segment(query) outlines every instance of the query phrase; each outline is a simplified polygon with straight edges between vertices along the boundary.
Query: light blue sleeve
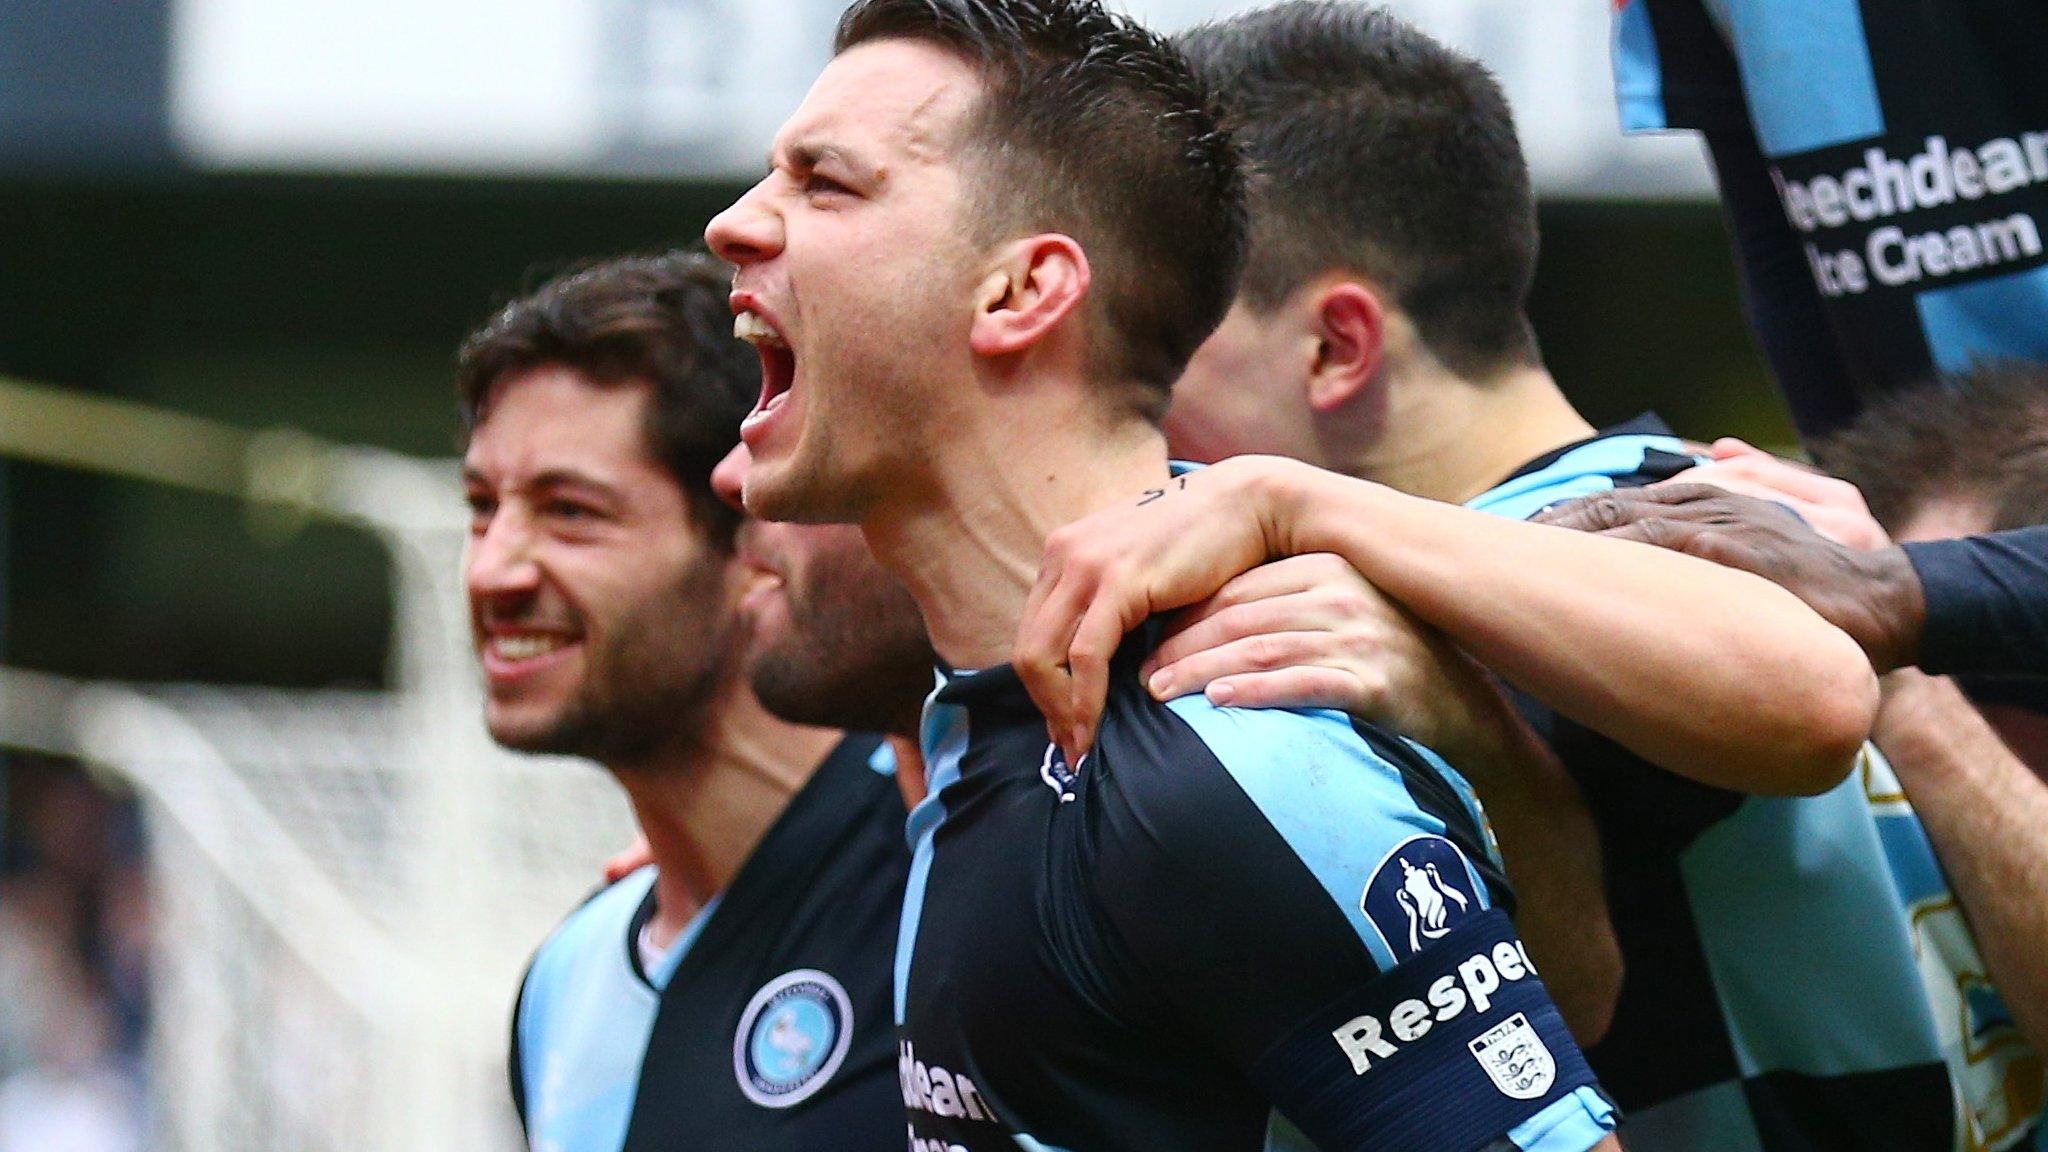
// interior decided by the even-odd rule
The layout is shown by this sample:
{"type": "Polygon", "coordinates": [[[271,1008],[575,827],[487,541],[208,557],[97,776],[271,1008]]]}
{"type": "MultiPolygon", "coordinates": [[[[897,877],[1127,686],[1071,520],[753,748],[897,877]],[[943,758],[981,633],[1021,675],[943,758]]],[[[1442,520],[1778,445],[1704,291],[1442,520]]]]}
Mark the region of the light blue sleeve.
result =
{"type": "MultiPolygon", "coordinates": [[[[1344,714],[1329,710],[1258,710],[1216,707],[1198,693],[1168,702],[1169,709],[1189,724],[1341,910],[1383,971],[1393,968],[1415,950],[1406,943],[1413,932],[1393,879],[1400,869],[1437,863],[1436,890],[1450,915],[1475,915],[1491,905],[1487,885],[1468,859],[1445,839],[1445,821],[1416,803],[1398,767],[1369,745],[1344,714]],[[1385,900],[1374,900],[1375,891],[1390,891],[1385,900]]],[[[1470,788],[1432,753],[1430,763],[1468,797],[1470,788]]]]}

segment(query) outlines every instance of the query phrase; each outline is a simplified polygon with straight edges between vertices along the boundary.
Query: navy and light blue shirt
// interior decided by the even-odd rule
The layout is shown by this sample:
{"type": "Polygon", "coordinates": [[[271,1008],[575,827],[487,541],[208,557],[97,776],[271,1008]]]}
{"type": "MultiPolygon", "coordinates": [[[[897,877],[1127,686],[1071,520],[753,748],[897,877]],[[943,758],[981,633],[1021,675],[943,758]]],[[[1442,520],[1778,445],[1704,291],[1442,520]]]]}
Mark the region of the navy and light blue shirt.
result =
{"type": "Polygon", "coordinates": [[[1622,120],[1628,130],[1698,129],[1707,135],[1736,244],[1751,318],[1803,435],[1820,436],[1852,418],[1865,399],[1989,355],[2048,359],[2048,86],[2040,78],[2048,52],[2048,9],[2034,0],[1624,0],[1617,6],[1613,64],[1622,120]]]}
{"type": "Polygon", "coordinates": [[[756,847],[728,889],[704,908],[652,969],[642,967],[637,938],[653,911],[655,868],[645,867],[591,897],[548,936],[529,966],[515,1011],[510,1069],[514,1096],[532,1152],[648,1152],[689,1147],[694,1152],[796,1152],[827,1148],[859,1152],[900,1152],[905,1135],[895,1079],[891,972],[895,932],[909,858],[901,833],[904,812],[886,743],[871,736],[850,736],[836,747],[756,847]]]}
{"type": "MultiPolygon", "coordinates": [[[[1621,1136],[1633,1152],[1820,1152],[1833,1149],[1938,1152],[2022,1147],[2039,1122],[2043,1069],[2000,999],[1921,824],[1881,753],[1869,747],[1847,780],[1813,798],[1749,796],[1683,780],[1524,697],[1523,709],[1578,782],[1603,837],[1611,913],[1627,972],[1613,1025],[1587,1056],[1628,1117],[1621,1136]]],[[[1672,477],[1696,462],[1660,422],[1649,416],[1541,459],[1469,503],[1471,507],[1520,520],[1563,500],[1672,477]]]]}
{"type": "Polygon", "coordinates": [[[1047,742],[1045,724],[1010,667],[949,675],[926,708],[924,739],[931,793],[910,819],[915,852],[898,949],[899,1076],[914,1152],[1238,1152],[1314,1146],[1332,1152],[1433,1148],[1579,1152],[1601,1141],[1616,1120],[1514,932],[1510,897],[1476,803],[1462,779],[1429,751],[1335,713],[1219,709],[1197,694],[1163,705],[1145,693],[1135,670],[1157,630],[1144,628],[1119,653],[1096,748],[1074,768],[1047,742]]]}

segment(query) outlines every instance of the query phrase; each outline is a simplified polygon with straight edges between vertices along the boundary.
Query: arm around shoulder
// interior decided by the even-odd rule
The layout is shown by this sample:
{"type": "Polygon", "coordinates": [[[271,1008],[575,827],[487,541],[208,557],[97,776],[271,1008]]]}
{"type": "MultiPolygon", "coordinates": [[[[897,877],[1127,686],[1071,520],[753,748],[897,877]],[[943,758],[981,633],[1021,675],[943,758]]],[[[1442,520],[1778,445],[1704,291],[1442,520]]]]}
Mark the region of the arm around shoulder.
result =
{"type": "Polygon", "coordinates": [[[1762,578],[1667,550],[1568,530],[1507,520],[1266,457],[1256,465],[1279,553],[1337,552],[1386,593],[1542,703],[1669,770],[1713,786],[1770,795],[1824,792],[1846,776],[1875,716],[1879,697],[1875,675],[1858,645],[1789,593],[1762,578]]]}

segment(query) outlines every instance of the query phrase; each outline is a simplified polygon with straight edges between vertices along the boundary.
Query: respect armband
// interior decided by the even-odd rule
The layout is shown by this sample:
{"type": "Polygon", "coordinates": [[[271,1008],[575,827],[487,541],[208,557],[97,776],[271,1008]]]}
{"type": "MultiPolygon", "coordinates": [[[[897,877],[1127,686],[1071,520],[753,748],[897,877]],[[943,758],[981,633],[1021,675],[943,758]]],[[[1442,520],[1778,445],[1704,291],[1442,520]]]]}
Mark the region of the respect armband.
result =
{"type": "Polygon", "coordinates": [[[1575,1090],[1595,1084],[1595,1077],[1537,976],[1506,913],[1494,908],[1464,923],[1430,948],[1313,1014],[1255,1064],[1251,1075],[1275,1105],[1320,1146],[1333,1152],[1395,1152],[1410,1149],[1479,1149],[1508,1134],[1575,1090]]]}

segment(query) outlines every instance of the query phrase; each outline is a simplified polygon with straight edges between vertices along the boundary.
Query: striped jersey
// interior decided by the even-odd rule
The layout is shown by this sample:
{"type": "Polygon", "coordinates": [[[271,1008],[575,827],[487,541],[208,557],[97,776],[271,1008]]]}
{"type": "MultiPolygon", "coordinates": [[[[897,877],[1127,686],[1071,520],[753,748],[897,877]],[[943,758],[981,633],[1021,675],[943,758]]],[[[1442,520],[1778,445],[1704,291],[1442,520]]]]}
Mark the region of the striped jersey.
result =
{"type": "MultiPolygon", "coordinates": [[[[1818,1152],[1835,1149],[1919,1152],[2015,1148],[2034,1131],[2042,1106],[2042,1067],[2000,1000],[1924,831],[1881,754],[1867,747],[1856,771],[1830,792],[1814,797],[1747,796],[1685,780],[1523,697],[1524,710],[1578,782],[1602,835],[1612,916],[1625,961],[1625,982],[1611,1030],[1587,1056],[1628,1117],[1621,1136],[1634,1152],[1818,1152]]],[[[1648,416],[1537,460],[1469,505],[1518,520],[1567,499],[1672,477],[1696,462],[1660,422],[1648,416]]]]}
{"type": "Polygon", "coordinates": [[[2048,90],[2039,72],[2048,51],[2048,9],[2034,0],[1620,0],[1614,26],[1615,83],[1624,126],[1631,131],[1695,128],[1709,135],[1750,296],[1752,313],[1804,435],[1821,435],[1853,414],[1860,401],[1987,355],[2048,359],[2048,90]],[[1802,297],[1785,295],[1794,280],[1807,280],[1802,297]],[[1800,350],[1773,345],[1810,342],[1833,346],[1800,350]]]}
{"type": "Polygon", "coordinates": [[[654,869],[651,865],[602,890],[571,914],[540,946],[523,980],[514,1018],[510,1071],[515,1100],[532,1152],[642,1152],[686,1148],[702,1152],[803,1152],[823,1148],[861,1152],[901,1152],[904,1129],[895,1084],[890,978],[895,928],[909,857],[901,833],[904,813],[887,745],[876,735],[855,735],[841,741],[770,829],[726,890],[705,907],[657,965],[643,966],[637,937],[653,911],[654,869]]]}
{"type": "Polygon", "coordinates": [[[932,793],[911,816],[914,855],[898,950],[899,1072],[914,1152],[1244,1152],[1311,1145],[1333,1152],[1429,1148],[1580,1152],[1601,1140],[1616,1120],[1513,931],[1509,893],[1465,782],[1429,751],[1334,713],[1219,709],[1197,694],[1162,705],[1142,689],[1136,669],[1157,628],[1145,627],[1119,653],[1097,745],[1079,766],[1068,766],[1012,668],[950,674],[927,706],[923,736],[932,793]]]}

